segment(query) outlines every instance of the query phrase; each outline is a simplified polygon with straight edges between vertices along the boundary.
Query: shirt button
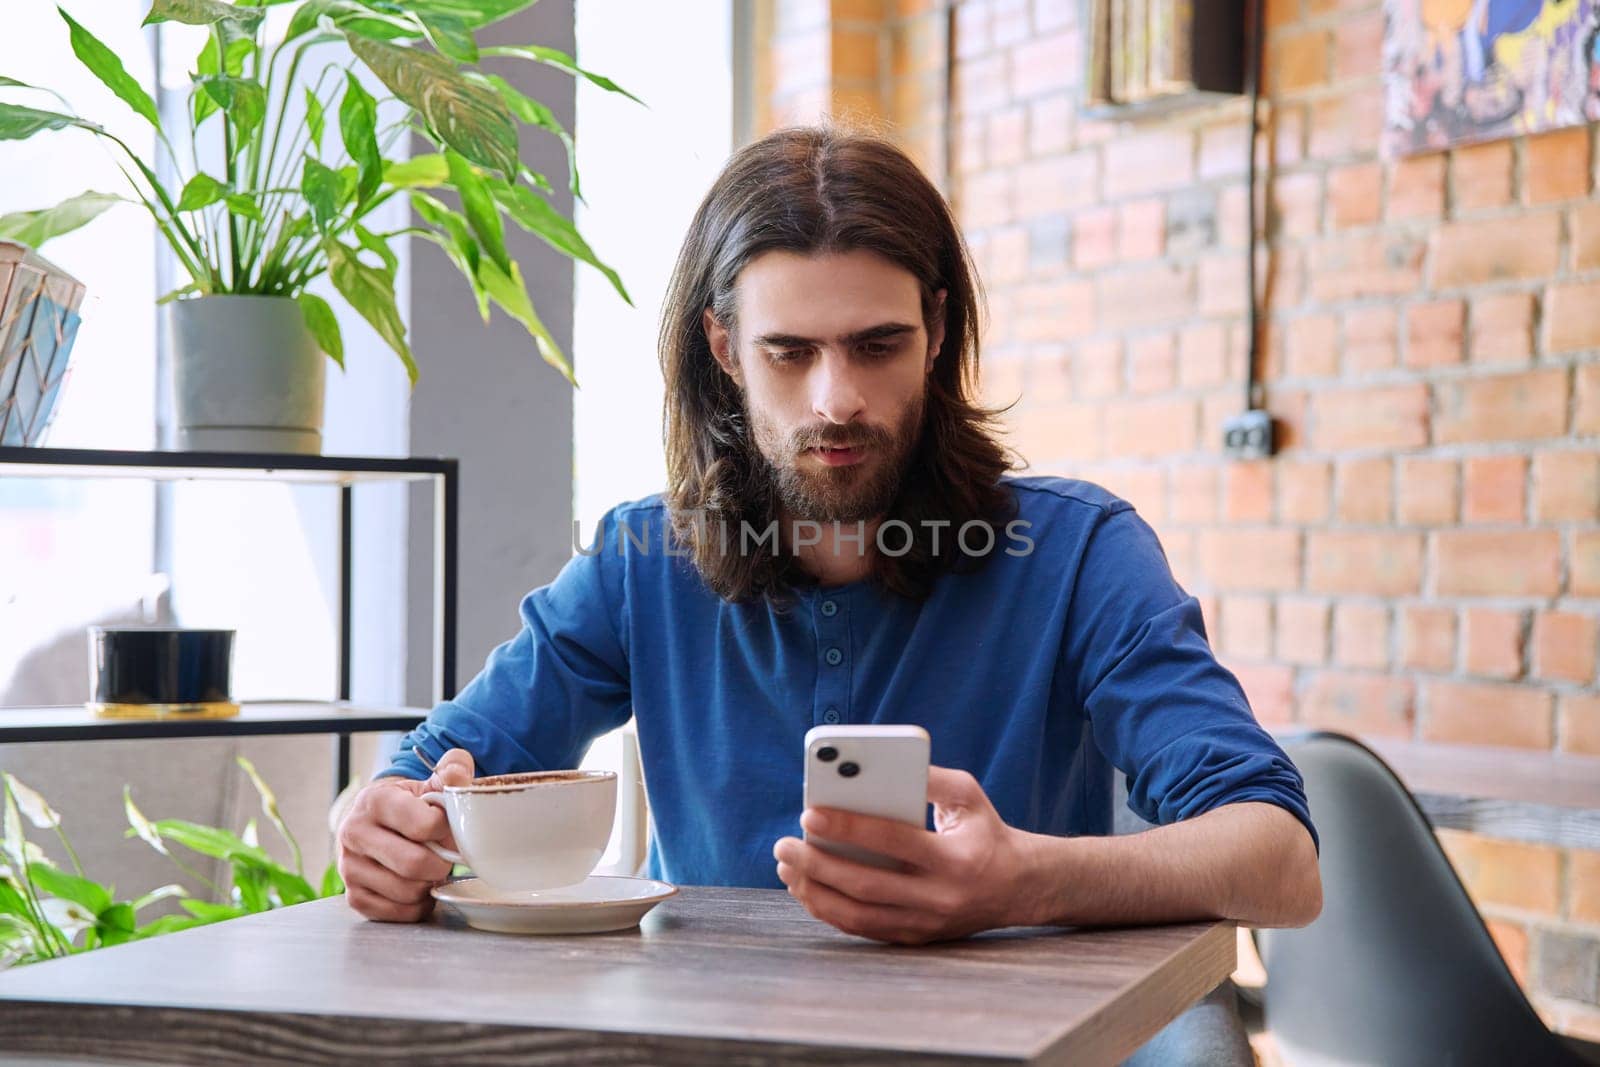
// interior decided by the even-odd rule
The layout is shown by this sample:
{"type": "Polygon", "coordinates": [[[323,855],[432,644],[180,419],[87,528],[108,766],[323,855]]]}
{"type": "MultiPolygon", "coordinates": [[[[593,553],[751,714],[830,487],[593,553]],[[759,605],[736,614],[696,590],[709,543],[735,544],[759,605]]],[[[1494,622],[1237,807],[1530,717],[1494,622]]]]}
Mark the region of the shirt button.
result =
{"type": "Polygon", "coordinates": [[[836,666],[840,664],[842,660],[842,652],[837,648],[828,648],[825,654],[825,660],[831,666],[836,666]]]}
{"type": "Polygon", "coordinates": [[[826,600],[821,603],[821,611],[824,616],[832,617],[838,612],[837,604],[832,600],[826,600]]]}
{"type": "Polygon", "coordinates": [[[837,724],[840,720],[840,716],[836,708],[830,706],[825,712],[823,717],[825,722],[829,724],[837,724]]]}

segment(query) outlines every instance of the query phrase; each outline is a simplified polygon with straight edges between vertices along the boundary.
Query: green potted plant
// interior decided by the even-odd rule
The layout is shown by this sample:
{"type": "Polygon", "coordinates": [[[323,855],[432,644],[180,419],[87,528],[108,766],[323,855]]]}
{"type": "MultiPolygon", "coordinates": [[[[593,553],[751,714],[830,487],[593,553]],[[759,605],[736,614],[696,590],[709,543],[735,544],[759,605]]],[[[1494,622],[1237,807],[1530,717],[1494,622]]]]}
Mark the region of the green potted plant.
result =
{"type": "Polygon", "coordinates": [[[438,245],[462,273],[486,321],[494,304],[526,327],[543,359],[572,381],[571,366],[541,320],[505,241],[506,219],[602,272],[626,301],[625,287],[550,200],[551,180],[522,163],[518,140],[529,129],[560,138],[567,147],[569,188],[581,197],[571,136],[547,106],[478,66],[483,57],[506,57],[547,65],[631,97],[560,50],[536,45],[479,47],[475,35],[483,28],[529,6],[534,0],[306,0],[293,6],[282,33],[269,39],[266,15],[283,0],[154,0],[145,23],[172,21],[207,27],[207,41],[196,57],[177,145],[151,97],[126,71],[120,58],[64,10],[60,14],[75,57],[119,99],[154,126],[158,158],[146,159],[48,89],[0,76],[0,93],[29,103],[0,100],[0,140],[21,140],[51,130],[81,130],[107,141],[128,179],[129,193],[85,192],[47,209],[0,216],[0,236],[36,247],[124,201],[143,205],[189,280],[162,298],[171,317],[180,443],[187,448],[319,452],[326,356],[342,365],[343,343],[333,309],[307,286],[321,276],[396,352],[414,383],[416,370],[395,298],[396,242],[415,235],[438,245]],[[369,228],[375,210],[397,196],[409,201],[413,224],[384,232],[369,228]],[[322,45],[338,49],[339,59],[310,74],[322,45]],[[435,151],[407,157],[409,133],[420,135],[435,151]],[[37,93],[51,93],[48,107],[32,106],[37,93]]]}

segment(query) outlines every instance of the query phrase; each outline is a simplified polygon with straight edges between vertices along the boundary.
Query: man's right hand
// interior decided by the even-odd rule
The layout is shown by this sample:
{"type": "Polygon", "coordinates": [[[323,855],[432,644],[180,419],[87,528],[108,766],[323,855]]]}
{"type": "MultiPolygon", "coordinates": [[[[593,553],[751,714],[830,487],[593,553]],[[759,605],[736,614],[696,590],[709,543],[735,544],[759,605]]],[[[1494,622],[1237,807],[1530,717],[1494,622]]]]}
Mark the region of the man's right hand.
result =
{"type": "Polygon", "coordinates": [[[428,891],[448,876],[453,866],[422,844],[431,840],[455,848],[444,811],[420,799],[423,794],[472,781],[475,767],[471,753],[454,748],[441,757],[431,777],[425,781],[396,778],[379,778],[358,793],[337,833],[338,870],[345,883],[348,903],[367,919],[394,922],[417,922],[430,915],[434,902],[428,891]]]}

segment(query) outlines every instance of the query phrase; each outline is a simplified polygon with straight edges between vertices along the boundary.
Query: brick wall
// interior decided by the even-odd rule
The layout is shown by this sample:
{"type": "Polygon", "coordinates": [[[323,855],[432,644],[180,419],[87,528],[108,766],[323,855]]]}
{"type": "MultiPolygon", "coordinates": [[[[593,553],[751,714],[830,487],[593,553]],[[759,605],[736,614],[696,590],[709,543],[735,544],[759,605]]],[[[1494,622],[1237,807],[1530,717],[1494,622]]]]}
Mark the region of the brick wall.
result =
{"type": "MultiPolygon", "coordinates": [[[[905,0],[772,0],[758,21],[759,125],[766,128],[829,113],[887,129],[947,188],[975,253],[989,297],[984,380],[990,400],[1013,401],[1013,440],[1038,471],[1091,478],[1126,496],[1159,531],[1177,575],[1203,602],[1213,641],[1267,724],[1303,722],[1386,736],[1600,754],[1600,236],[1594,129],[1582,128],[1388,162],[1380,158],[1382,9],[1376,0],[1267,0],[1263,289],[1267,311],[1261,372],[1285,447],[1270,462],[1224,463],[1218,446],[1222,420],[1241,409],[1245,355],[1246,111],[1241,101],[1126,125],[1078,115],[1083,32],[1076,0],[905,0]]],[[[1539,1009],[1560,1028],[1600,1038],[1600,855],[1442,833],[1446,846],[1539,1009]]]]}

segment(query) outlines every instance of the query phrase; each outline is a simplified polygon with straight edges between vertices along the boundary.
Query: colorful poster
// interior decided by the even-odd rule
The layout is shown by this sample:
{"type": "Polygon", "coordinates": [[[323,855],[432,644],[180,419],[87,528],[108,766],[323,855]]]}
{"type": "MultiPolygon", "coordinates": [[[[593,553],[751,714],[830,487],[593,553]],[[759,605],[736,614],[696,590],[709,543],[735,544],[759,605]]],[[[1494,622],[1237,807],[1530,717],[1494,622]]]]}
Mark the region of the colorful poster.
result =
{"type": "Polygon", "coordinates": [[[1387,0],[1384,66],[1386,81],[1385,153],[1391,156],[1552,129],[1600,120],[1600,0],[1387,0]]]}

